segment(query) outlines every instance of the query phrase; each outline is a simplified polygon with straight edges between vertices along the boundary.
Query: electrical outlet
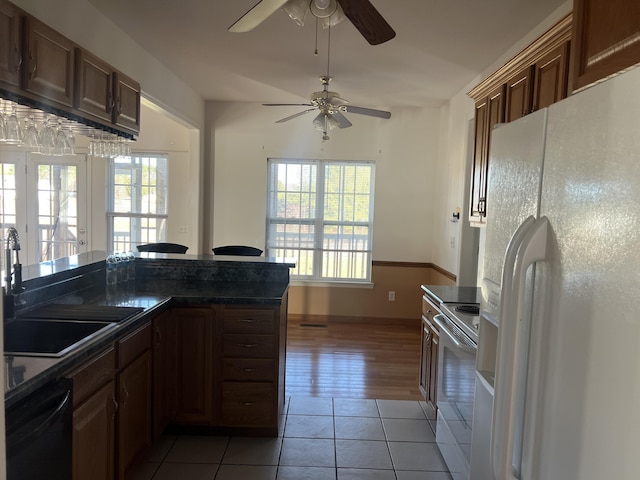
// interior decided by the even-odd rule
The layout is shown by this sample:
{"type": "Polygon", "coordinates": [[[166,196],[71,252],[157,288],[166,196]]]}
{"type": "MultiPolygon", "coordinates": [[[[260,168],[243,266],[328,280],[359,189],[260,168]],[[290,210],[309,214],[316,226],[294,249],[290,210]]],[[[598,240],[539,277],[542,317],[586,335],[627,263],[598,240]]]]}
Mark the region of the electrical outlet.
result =
{"type": "Polygon", "coordinates": [[[455,248],[455,240],[456,240],[455,236],[451,236],[450,239],[450,248],[455,248]]]}
{"type": "Polygon", "coordinates": [[[388,294],[388,300],[391,301],[395,301],[395,291],[389,291],[388,294]]]}
{"type": "Polygon", "coordinates": [[[188,233],[188,226],[186,225],[183,225],[179,226],[179,233],[184,233],[184,234],[188,233]]]}

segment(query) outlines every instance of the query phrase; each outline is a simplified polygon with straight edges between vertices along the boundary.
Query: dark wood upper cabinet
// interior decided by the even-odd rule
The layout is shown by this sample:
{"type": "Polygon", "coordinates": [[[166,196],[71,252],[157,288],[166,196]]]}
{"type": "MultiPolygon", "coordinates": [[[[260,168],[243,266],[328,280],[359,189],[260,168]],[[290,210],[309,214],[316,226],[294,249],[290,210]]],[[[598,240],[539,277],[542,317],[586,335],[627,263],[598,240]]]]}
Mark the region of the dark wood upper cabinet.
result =
{"type": "Polygon", "coordinates": [[[114,93],[114,108],[112,120],[117,126],[133,130],[137,132],[140,128],[140,85],[132,79],[121,73],[115,72],[113,83],[114,93]]]}
{"type": "Polygon", "coordinates": [[[74,83],[74,55],[75,45],[67,38],[33,17],[25,17],[26,32],[25,37],[25,65],[23,71],[23,89],[42,98],[53,101],[66,107],[73,107],[74,83]]]}
{"type": "Polygon", "coordinates": [[[83,112],[97,117],[111,123],[114,109],[114,98],[113,94],[114,76],[114,71],[112,67],[92,54],[82,49],[78,48],[76,51],[76,75],[75,108],[83,112]]]}
{"type": "Polygon", "coordinates": [[[569,14],[561,20],[517,55],[467,94],[475,100],[475,126],[474,151],[471,181],[469,221],[479,227],[485,224],[486,210],[488,201],[486,193],[491,143],[491,133],[497,123],[513,121],[539,109],[561,100],[567,96],[569,51],[572,18],[569,14]]]}
{"type": "Polygon", "coordinates": [[[524,69],[519,73],[507,81],[506,86],[506,98],[505,121],[509,122],[522,117],[532,112],[532,81],[534,74],[534,66],[524,69]]]}
{"type": "Polygon", "coordinates": [[[533,76],[534,80],[533,105],[532,110],[535,111],[541,109],[559,101],[567,97],[568,85],[569,46],[570,42],[567,41],[551,51],[535,63],[533,76]]]}
{"type": "Polygon", "coordinates": [[[141,89],[139,83],[130,78],[7,0],[0,0],[0,98],[10,98],[18,103],[64,117],[88,126],[134,139],[140,129],[140,109],[141,89]]]}
{"type": "Polygon", "coordinates": [[[18,87],[20,86],[20,77],[22,61],[21,40],[21,14],[19,9],[9,3],[0,2],[0,83],[7,85],[18,87]]]}
{"type": "Polygon", "coordinates": [[[572,79],[571,84],[573,92],[623,70],[640,62],[640,3],[636,0],[574,0],[572,47],[572,79]]]}

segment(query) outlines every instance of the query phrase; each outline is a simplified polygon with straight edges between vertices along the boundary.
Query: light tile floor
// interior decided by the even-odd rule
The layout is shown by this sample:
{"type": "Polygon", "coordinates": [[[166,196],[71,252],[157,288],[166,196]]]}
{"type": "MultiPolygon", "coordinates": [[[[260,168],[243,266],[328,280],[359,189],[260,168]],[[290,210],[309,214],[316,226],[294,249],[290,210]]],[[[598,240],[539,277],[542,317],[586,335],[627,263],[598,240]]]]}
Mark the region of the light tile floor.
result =
{"type": "Polygon", "coordinates": [[[428,422],[427,406],[424,402],[408,401],[305,397],[293,397],[288,400],[281,436],[274,438],[263,438],[181,435],[164,435],[157,442],[144,463],[135,471],[134,480],[411,480],[452,480],[436,444],[432,425],[428,422]]]}

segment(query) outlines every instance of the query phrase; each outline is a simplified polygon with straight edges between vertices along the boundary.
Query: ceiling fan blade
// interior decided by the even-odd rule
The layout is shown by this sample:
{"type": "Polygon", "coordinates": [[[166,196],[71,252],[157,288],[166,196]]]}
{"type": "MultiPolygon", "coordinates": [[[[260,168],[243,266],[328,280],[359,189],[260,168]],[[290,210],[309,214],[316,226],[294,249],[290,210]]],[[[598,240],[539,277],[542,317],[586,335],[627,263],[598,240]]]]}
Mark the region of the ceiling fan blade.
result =
{"type": "Polygon", "coordinates": [[[345,111],[351,113],[366,115],[385,119],[389,119],[391,117],[391,113],[386,111],[378,110],[369,108],[361,107],[350,105],[346,105],[341,108],[345,111]]]}
{"type": "Polygon", "coordinates": [[[264,106],[313,106],[312,104],[308,103],[286,103],[288,104],[280,103],[271,103],[269,104],[261,104],[264,106]]]}
{"type": "Polygon", "coordinates": [[[306,110],[284,118],[277,121],[274,123],[282,123],[292,119],[296,118],[305,114],[312,111],[316,110],[315,108],[311,108],[311,109],[306,110]]]}
{"type": "Polygon", "coordinates": [[[229,32],[240,33],[251,31],[259,25],[271,15],[283,6],[288,0],[261,0],[253,7],[232,25],[228,29],[229,32]]]}
{"type": "Polygon", "coordinates": [[[341,112],[337,111],[332,114],[332,115],[334,119],[338,122],[338,127],[341,128],[347,128],[352,126],[352,124],[341,112]]]}
{"type": "Polygon", "coordinates": [[[354,25],[357,29],[371,45],[377,45],[393,39],[396,33],[370,2],[369,0],[337,0],[342,8],[346,16],[354,25]]]}

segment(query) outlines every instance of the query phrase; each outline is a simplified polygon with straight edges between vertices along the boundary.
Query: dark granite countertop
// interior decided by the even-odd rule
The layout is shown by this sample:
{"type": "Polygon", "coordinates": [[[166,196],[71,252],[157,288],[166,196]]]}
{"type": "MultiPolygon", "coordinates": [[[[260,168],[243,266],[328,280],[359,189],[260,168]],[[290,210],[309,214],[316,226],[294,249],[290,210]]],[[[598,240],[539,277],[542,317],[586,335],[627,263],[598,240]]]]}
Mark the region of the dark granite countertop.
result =
{"type": "Polygon", "coordinates": [[[145,323],[156,314],[173,305],[198,304],[250,304],[277,305],[281,303],[288,289],[288,268],[295,265],[288,260],[259,257],[227,257],[208,255],[136,254],[136,287],[120,287],[107,289],[104,284],[104,276],[100,277],[100,269],[104,270],[105,254],[100,252],[91,252],[26,268],[26,280],[31,280],[31,288],[26,290],[33,298],[33,307],[41,305],[38,299],[39,292],[62,289],[58,285],[66,281],[72,281],[81,274],[89,278],[103,278],[92,286],[72,293],[64,292],[49,300],[46,304],[98,305],[140,307],[142,311],[88,342],[83,347],[60,358],[53,358],[5,355],[5,406],[11,405],[46,383],[67,373],[117,340],[145,323]],[[56,280],[56,287],[47,287],[46,276],[56,280]],[[278,271],[283,270],[283,274],[272,274],[268,271],[274,267],[278,271]],[[138,270],[138,262],[144,262],[144,270],[138,270]],[[204,282],[192,277],[195,272],[201,280],[204,274],[204,282]],[[232,271],[239,272],[234,278],[232,271]]]}
{"type": "Polygon", "coordinates": [[[421,289],[438,304],[445,303],[480,303],[481,295],[480,288],[474,287],[465,287],[436,285],[422,285],[421,289]]]}

